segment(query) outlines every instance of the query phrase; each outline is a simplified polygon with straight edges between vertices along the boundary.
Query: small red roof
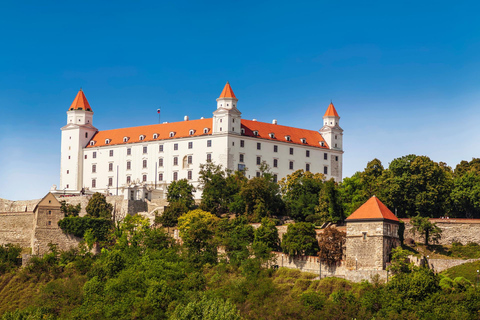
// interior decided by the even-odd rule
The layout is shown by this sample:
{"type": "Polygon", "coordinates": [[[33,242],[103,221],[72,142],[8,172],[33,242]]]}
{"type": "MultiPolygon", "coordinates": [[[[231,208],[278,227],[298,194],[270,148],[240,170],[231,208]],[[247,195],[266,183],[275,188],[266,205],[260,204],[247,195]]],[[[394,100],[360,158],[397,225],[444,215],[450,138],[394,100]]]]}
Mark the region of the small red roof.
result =
{"type": "Polygon", "coordinates": [[[80,89],[78,93],[73,102],[68,110],[70,111],[73,110],[79,110],[92,111],[92,110],[84,94],[82,89],[80,89]]]}
{"type": "Polygon", "coordinates": [[[227,82],[222,92],[219,97],[220,98],[232,98],[236,99],[236,97],[228,81],[227,82]]]}
{"type": "Polygon", "coordinates": [[[324,117],[331,116],[339,117],[339,116],[333,104],[334,103],[330,103],[324,115],[324,117]]]}
{"type": "Polygon", "coordinates": [[[381,219],[385,219],[395,221],[399,221],[397,217],[380,201],[377,197],[373,196],[359,208],[346,219],[346,221],[353,220],[366,220],[381,219]]]}

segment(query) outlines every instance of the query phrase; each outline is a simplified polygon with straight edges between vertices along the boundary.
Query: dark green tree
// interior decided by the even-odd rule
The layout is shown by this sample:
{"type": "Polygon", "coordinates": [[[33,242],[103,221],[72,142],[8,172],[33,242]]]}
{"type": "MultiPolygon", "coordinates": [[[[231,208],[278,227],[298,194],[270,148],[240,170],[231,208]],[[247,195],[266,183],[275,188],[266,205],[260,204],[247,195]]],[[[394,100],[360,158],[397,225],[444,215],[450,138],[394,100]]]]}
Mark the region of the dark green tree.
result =
{"type": "Polygon", "coordinates": [[[451,193],[452,209],[450,216],[465,218],[480,218],[480,172],[470,171],[465,171],[464,175],[456,175],[453,188],[451,193]]]}
{"type": "Polygon", "coordinates": [[[276,227],[275,223],[272,219],[266,218],[261,219],[261,225],[255,230],[254,237],[254,244],[261,243],[265,244],[267,248],[271,251],[277,251],[280,247],[280,241],[278,233],[278,229],[276,227]]]}
{"type": "Polygon", "coordinates": [[[68,204],[65,200],[61,200],[63,201],[60,201],[61,207],[61,213],[62,211],[65,215],[66,216],[78,216],[81,210],[81,204],[74,205],[70,204],[68,204]]]}
{"type": "Polygon", "coordinates": [[[464,175],[465,173],[470,172],[474,172],[478,174],[480,174],[480,158],[472,158],[472,160],[471,161],[467,161],[463,160],[455,167],[454,174],[456,177],[460,177],[464,175]]]}
{"type": "Polygon", "coordinates": [[[293,256],[300,255],[316,255],[319,250],[318,242],[316,236],[315,227],[312,223],[302,222],[297,223],[288,225],[287,231],[284,235],[281,244],[282,250],[283,252],[293,256]]]}
{"type": "Polygon", "coordinates": [[[417,216],[412,218],[411,217],[411,221],[412,226],[411,230],[413,234],[419,233],[420,235],[424,237],[424,241],[425,245],[429,245],[429,242],[437,243],[441,237],[442,230],[434,223],[433,223],[426,217],[417,216]]]}
{"type": "Polygon", "coordinates": [[[178,222],[178,219],[181,215],[186,213],[194,208],[195,204],[193,193],[195,189],[186,179],[182,179],[177,181],[173,181],[168,188],[167,198],[169,205],[164,208],[163,214],[156,217],[156,223],[160,223],[164,227],[170,228],[176,226],[178,222]]]}
{"type": "Polygon", "coordinates": [[[233,219],[224,218],[217,223],[217,228],[216,232],[219,243],[225,250],[225,251],[230,263],[236,266],[240,266],[243,261],[249,258],[250,254],[250,248],[254,239],[254,230],[244,215],[233,219]]]}
{"type": "Polygon", "coordinates": [[[112,219],[112,214],[113,208],[112,204],[108,203],[104,195],[97,192],[97,193],[93,194],[88,203],[86,207],[86,211],[88,216],[98,218],[112,219]]]}
{"type": "Polygon", "coordinates": [[[331,222],[335,223],[343,221],[345,219],[342,202],[341,203],[340,194],[338,190],[338,186],[333,179],[325,182],[324,187],[320,192],[319,203],[316,209],[317,213],[320,217],[319,221],[324,222],[331,222]]]}

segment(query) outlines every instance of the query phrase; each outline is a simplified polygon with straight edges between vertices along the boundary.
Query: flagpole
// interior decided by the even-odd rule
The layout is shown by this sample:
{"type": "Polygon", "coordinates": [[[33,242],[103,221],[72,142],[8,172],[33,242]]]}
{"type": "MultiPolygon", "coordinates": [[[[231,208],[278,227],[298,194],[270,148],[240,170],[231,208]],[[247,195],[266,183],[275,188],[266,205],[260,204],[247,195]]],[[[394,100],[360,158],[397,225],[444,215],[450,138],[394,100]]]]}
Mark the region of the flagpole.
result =
{"type": "Polygon", "coordinates": [[[157,108],[158,118],[158,124],[160,124],[160,111],[161,113],[160,107],[158,110],[157,108]]]}

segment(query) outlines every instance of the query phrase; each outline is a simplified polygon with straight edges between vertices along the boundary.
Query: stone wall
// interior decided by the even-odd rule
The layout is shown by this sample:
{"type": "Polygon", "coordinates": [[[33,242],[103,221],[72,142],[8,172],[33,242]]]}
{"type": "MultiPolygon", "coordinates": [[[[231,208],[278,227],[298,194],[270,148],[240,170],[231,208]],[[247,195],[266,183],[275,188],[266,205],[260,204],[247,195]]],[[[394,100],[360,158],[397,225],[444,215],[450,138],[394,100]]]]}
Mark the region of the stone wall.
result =
{"type": "Polygon", "coordinates": [[[297,269],[306,272],[314,273],[321,276],[322,278],[327,277],[335,276],[336,277],[344,277],[345,273],[345,269],[342,262],[335,266],[329,266],[324,263],[322,263],[320,267],[319,258],[316,256],[290,256],[286,254],[279,252],[274,252],[274,264],[278,265],[279,267],[283,267],[293,269],[297,269]]]}
{"type": "Polygon", "coordinates": [[[0,213],[0,244],[5,244],[10,243],[18,245],[25,248],[31,247],[30,246],[33,233],[34,223],[34,212],[21,212],[7,213],[3,212],[5,213],[0,213]]]}
{"type": "Polygon", "coordinates": [[[28,200],[14,201],[3,199],[0,198],[0,213],[7,212],[33,212],[35,207],[40,200],[41,199],[32,200],[28,200]]]}
{"type": "MultiPolygon", "coordinates": [[[[480,244],[480,219],[430,219],[431,222],[436,223],[439,228],[442,229],[442,237],[438,243],[442,245],[450,245],[454,242],[459,242],[463,244],[466,244],[470,242],[474,242],[480,244]]],[[[414,236],[412,232],[410,231],[412,226],[410,223],[410,219],[402,219],[405,223],[405,238],[411,238],[420,243],[424,243],[424,239],[417,234],[414,236]]]]}

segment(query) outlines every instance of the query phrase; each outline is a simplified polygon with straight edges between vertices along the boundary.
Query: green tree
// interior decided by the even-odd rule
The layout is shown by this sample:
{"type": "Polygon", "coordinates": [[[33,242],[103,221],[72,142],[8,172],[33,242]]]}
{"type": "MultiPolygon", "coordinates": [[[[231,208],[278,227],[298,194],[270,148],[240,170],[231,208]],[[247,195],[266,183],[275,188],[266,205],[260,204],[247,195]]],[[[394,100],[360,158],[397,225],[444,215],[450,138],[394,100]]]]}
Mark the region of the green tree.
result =
{"type": "Polygon", "coordinates": [[[259,227],[255,230],[254,237],[254,243],[264,243],[270,251],[277,251],[280,247],[280,241],[278,233],[278,229],[276,227],[275,222],[271,219],[267,218],[263,218],[259,227]]]}
{"type": "Polygon", "coordinates": [[[218,298],[208,298],[204,296],[199,300],[191,301],[186,305],[178,305],[169,319],[172,320],[240,320],[242,319],[234,303],[230,302],[229,300],[225,300],[218,298]]]}
{"type": "Polygon", "coordinates": [[[319,243],[319,248],[318,255],[320,259],[330,265],[334,265],[343,259],[344,253],[344,249],[346,238],[346,233],[337,229],[337,228],[330,226],[323,230],[323,232],[319,234],[318,245],[319,243]]]}
{"type": "Polygon", "coordinates": [[[201,209],[212,213],[218,216],[220,216],[228,211],[228,199],[229,197],[226,178],[227,173],[221,165],[216,165],[209,161],[208,163],[200,165],[199,177],[200,187],[203,190],[200,207],[201,209]]]}
{"type": "Polygon", "coordinates": [[[245,217],[241,216],[234,219],[223,218],[217,224],[217,228],[216,233],[219,240],[219,244],[224,247],[226,253],[230,263],[234,265],[239,266],[246,259],[250,257],[250,248],[254,239],[254,230],[245,217]]]}
{"type": "Polygon", "coordinates": [[[411,255],[410,251],[404,249],[400,246],[392,249],[391,254],[391,263],[387,270],[391,271],[394,274],[407,273],[411,273],[414,269],[414,263],[410,262],[409,255],[411,255]]]}
{"type": "Polygon", "coordinates": [[[65,215],[66,216],[78,216],[80,211],[81,211],[81,204],[74,205],[70,204],[68,204],[65,200],[61,200],[63,201],[60,201],[61,207],[61,213],[62,211],[65,215]]]}
{"type": "Polygon", "coordinates": [[[429,218],[418,216],[411,218],[411,222],[412,226],[411,231],[414,234],[418,233],[425,238],[424,242],[426,246],[431,241],[437,244],[441,236],[442,230],[434,223],[430,222],[429,218]]]}
{"type": "Polygon", "coordinates": [[[288,225],[287,231],[284,235],[281,244],[282,250],[283,252],[293,256],[300,255],[316,255],[319,250],[318,242],[316,236],[315,227],[312,223],[302,222],[297,223],[288,225]]]}
{"type": "Polygon", "coordinates": [[[193,194],[195,191],[194,187],[185,179],[182,179],[177,181],[173,181],[168,188],[167,198],[169,205],[165,207],[162,215],[156,217],[156,222],[162,224],[162,226],[168,228],[176,226],[178,222],[178,218],[182,215],[193,209],[195,202],[193,194]]]}
{"type": "Polygon", "coordinates": [[[325,182],[324,187],[320,192],[319,203],[316,209],[320,222],[331,222],[336,223],[344,220],[345,219],[342,202],[341,203],[340,195],[338,190],[338,186],[333,179],[325,182]]]}
{"type": "Polygon", "coordinates": [[[86,211],[88,216],[98,218],[112,219],[112,214],[113,208],[112,204],[108,203],[104,195],[97,192],[97,193],[93,194],[88,203],[86,207],[86,211]]]}
{"type": "Polygon", "coordinates": [[[279,184],[288,215],[298,222],[305,221],[310,216],[315,216],[315,208],[318,204],[319,194],[323,186],[324,175],[318,173],[314,174],[308,171],[301,170],[297,170],[280,181],[279,184]]]}
{"type": "Polygon", "coordinates": [[[472,160],[471,161],[467,161],[463,160],[455,167],[454,174],[456,177],[460,177],[464,175],[465,173],[469,172],[473,172],[479,174],[480,174],[480,158],[472,158],[472,160]]]}
{"type": "Polygon", "coordinates": [[[453,188],[451,194],[451,198],[453,205],[453,209],[450,215],[453,216],[463,218],[480,218],[480,172],[471,171],[467,171],[462,175],[456,175],[453,188]]]}

